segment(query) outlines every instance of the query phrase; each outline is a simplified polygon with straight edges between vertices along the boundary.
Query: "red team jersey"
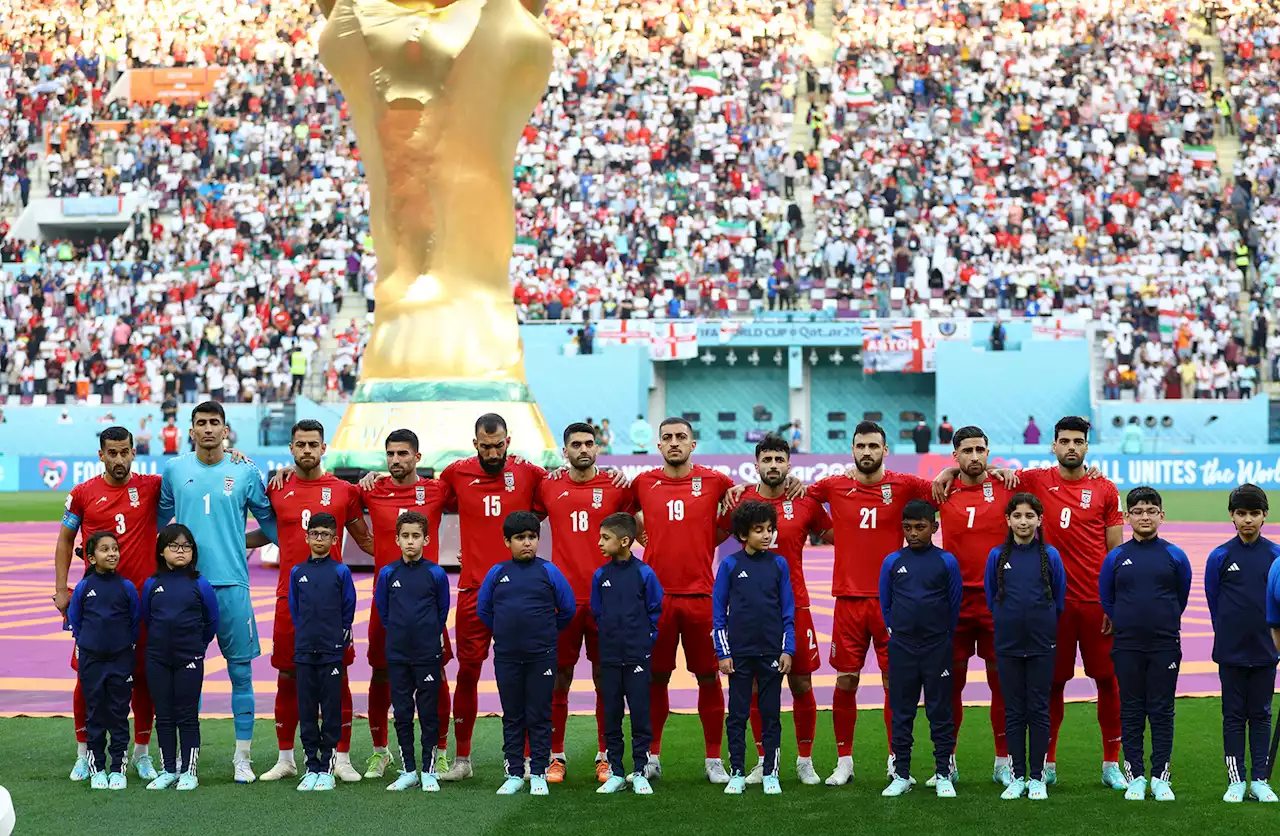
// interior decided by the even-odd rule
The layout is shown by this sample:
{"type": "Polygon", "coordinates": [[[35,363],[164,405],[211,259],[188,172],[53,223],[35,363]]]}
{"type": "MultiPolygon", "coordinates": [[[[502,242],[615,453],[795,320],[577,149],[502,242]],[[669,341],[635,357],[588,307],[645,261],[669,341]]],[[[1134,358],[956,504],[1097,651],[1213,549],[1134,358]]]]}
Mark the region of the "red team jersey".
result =
{"type": "Polygon", "coordinates": [[[1063,478],[1056,467],[1018,471],[1022,489],[1033,493],[1044,505],[1042,529],[1046,543],[1059,549],[1067,578],[1066,599],[1082,602],[1099,602],[1098,581],[1102,564],[1108,552],[1106,534],[1107,527],[1123,525],[1118,490],[1109,479],[1100,478],[1069,481],[1063,478]]]}
{"type": "Polygon", "coordinates": [[[294,567],[305,562],[310,556],[307,534],[307,527],[313,515],[324,513],[333,514],[338,524],[330,555],[336,560],[341,561],[345,524],[356,519],[362,519],[363,515],[359,487],[326,473],[317,480],[304,481],[296,477],[289,480],[278,490],[268,489],[268,496],[277,519],[279,548],[279,571],[277,583],[277,597],[288,596],[290,573],[294,567]]]}
{"type": "Polygon", "coordinates": [[[579,606],[589,604],[593,574],[605,561],[599,550],[599,524],[612,513],[634,511],[633,490],[614,485],[609,475],[598,473],[593,479],[579,484],[566,477],[554,480],[542,480],[535,493],[533,510],[546,516],[550,524],[552,537],[552,560],[569,582],[579,606]]]}
{"type": "Polygon", "coordinates": [[[999,479],[988,477],[981,483],[970,487],[957,480],[954,488],[940,508],[943,549],[954,555],[959,562],[966,590],[983,590],[988,555],[992,549],[1003,544],[1007,540],[1008,528],[1005,512],[1007,503],[1012,494],[999,479]]]}
{"type": "Polygon", "coordinates": [[[493,566],[510,558],[510,551],[506,545],[502,530],[505,517],[516,510],[532,510],[534,493],[547,474],[543,468],[525,461],[508,457],[501,473],[493,476],[485,472],[476,457],[453,462],[442,471],[439,478],[456,499],[461,531],[461,575],[458,589],[479,589],[487,573],[493,566]]]}
{"type": "Polygon", "coordinates": [[[668,477],[661,468],[644,472],[635,478],[632,485],[637,506],[643,513],[648,544],[644,552],[644,559],[654,571],[667,595],[711,595],[713,582],[712,567],[715,552],[719,502],[734,483],[728,476],[712,469],[694,465],[690,473],[682,478],[668,477]]]}
{"type": "Polygon", "coordinates": [[[144,581],[156,572],[157,513],[162,476],[134,473],[122,487],[110,487],[102,474],[74,486],[66,498],[63,526],[80,533],[82,546],[92,534],[103,531],[114,532],[119,543],[121,555],[116,573],[134,583],[140,593],[144,581]]]}
{"type": "MultiPolygon", "coordinates": [[[[803,571],[803,550],[810,534],[820,535],[832,529],[832,521],[824,507],[809,495],[793,501],[784,497],[768,498],[761,496],[757,486],[753,485],[744,492],[740,502],[755,501],[772,504],[777,512],[778,521],[772,550],[787,559],[792,587],[795,607],[806,608],[811,606],[803,571]]],[[[732,508],[720,516],[719,529],[732,533],[732,508]]]]}
{"type": "Polygon", "coordinates": [[[372,489],[362,492],[362,500],[369,513],[375,552],[375,568],[379,569],[402,558],[402,554],[396,540],[396,523],[400,515],[410,510],[427,516],[429,541],[424,548],[422,557],[434,563],[439,563],[440,527],[443,513],[452,501],[452,492],[440,480],[420,478],[415,484],[401,487],[388,478],[378,480],[372,489]]]}
{"type": "Polygon", "coordinates": [[[829,505],[835,533],[835,554],[832,594],[837,597],[879,597],[879,575],[884,558],[903,546],[902,515],[905,504],[911,499],[931,499],[931,483],[921,477],[885,470],[882,481],[866,486],[850,475],[835,475],[824,478],[808,489],[807,495],[817,501],[829,505]]]}

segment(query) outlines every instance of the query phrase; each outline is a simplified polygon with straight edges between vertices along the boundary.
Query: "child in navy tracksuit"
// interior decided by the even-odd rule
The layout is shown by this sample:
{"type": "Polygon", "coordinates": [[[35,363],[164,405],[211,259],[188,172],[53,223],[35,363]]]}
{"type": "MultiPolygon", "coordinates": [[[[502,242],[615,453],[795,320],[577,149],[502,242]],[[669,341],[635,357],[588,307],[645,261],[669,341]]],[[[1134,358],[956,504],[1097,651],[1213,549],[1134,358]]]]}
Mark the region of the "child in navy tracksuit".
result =
{"type": "Polygon", "coordinates": [[[598,630],[599,679],[604,715],[606,751],[613,775],[596,791],[600,793],[614,793],[624,789],[629,780],[636,794],[652,794],[652,788],[642,772],[648,761],[651,732],[649,702],[650,656],[662,608],[663,590],[652,569],[632,556],[631,549],[637,537],[637,523],[630,514],[618,513],[606,517],[601,523],[599,545],[601,552],[609,561],[594,572],[591,589],[590,608],[598,630]],[[634,773],[627,779],[623,761],[623,716],[630,709],[634,773]]]}
{"type": "Polygon", "coordinates": [[[953,636],[959,617],[963,585],[961,571],[954,556],[934,545],[932,539],[938,528],[935,507],[922,500],[910,500],[904,508],[902,525],[907,546],[889,555],[882,564],[879,584],[880,602],[886,626],[890,632],[888,689],[892,720],[892,746],[895,775],[882,796],[897,797],[911,790],[910,771],[914,721],[922,689],[934,747],[936,792],[939,797],[955,797],[955,789],[950,777],[950,759],[955,747],[955,728],[952,701],[953,636]]]}
{"type": "Polygon", "coordinates": [[[1050,733],[1050,701],[1054,670],[1058,620],[1064,608],[1066,580],[1064,567],[1057,549],[1046,545],[1038,534],[1044,507],[1031,493],[1018,493],[1012,496],[1005,509],[1009,533],[1004,545],[991,550],[987,559],[984,584],[988,608],[992,611],[996,658],[1005,705],[1005,728],[1012,761],[1012,780],[1000,798],[1013,801],[1026,793],[1033,801],[1048,798],[1042,774],[1050,733]]]}
{"type": "Polygon", "coordinates": [[[401,791],[420,785],[425,792],[439,791],[439,782],[435,771],[437,741],[439,736],[438,697],[442,671],[442,637],[450,607],[450,585],[445,571],[436,564],[423,558],[423,550],[429,539],[427,518],[423,514],[411,511],[401,514],[396,521],[397,542],[403,558],[382,568],[375,583],[374,600],[381,621],[386,627],[386,661],[397,737],[404,766],[399,777],[387,789],[401,791]],[[415,706],[421,727],[423,774],[418,776],[413,725],[415,706]]]}
{"type": "Polygon", "coordinates": [[[163,770],[146,788],[160,790],[177,784],[177,790],[194,790],[198,785],[196,770],[200,741],[199,711],[207,647],[216,635],[219,617],[217,601],[213,587],[197,572],[198,554],[194,537],[186,526],[174,523],[160,531],[157,540],[157,572],[144,583],[141,599],[141,615],[148,632],[146,655],[147,676],[155,709],[155,728],[162,754],[163,770]],[[178,732],[181,736],[181,758],[178,752],[178,732]]]}
{"type": "Polygon", "coordinates": [[[724,793],[741,794],[745,788],[746,727],[750,716],[753,684],[757,690],[762,726],[764,790],[767,795],[782,793],[778,777],[781,744],[780,701],[782,677],[790,671],[795,648],[794,625],[795,608],[787,559],[769,550],[776,536],[777,515],[773,504],[747,501],[735,508],[732,518],[734,533],[744,548],[721,561],[712,590],[713,638],[721,672],[729,676],[729,694],[726,728],[732,773],[724,793]]]}
{"type": "Polygon", "coordinates": [[[351,641],[356,605],[356,594],[350,570],[328,555],[339,527],[333,514],[322,513],[311,516],[308,526],[309,559],[291,570],[288,603],[295,630],[295,661],[301,739],[306,756],[307,773],[296,788],[300,791],[325,791],[334,789],[333,756],[341,734],[341,686],[345,668],[343,655],[351,641]]]}
{"type": "Polygon", "coordinates": [[[1104,628],[1114,635],[1112,653],[1121,699],[1121,720],[1128,800],[1143,800],[1148,786],[1144,771],[1144,733],[1149,720],[1152,743],[1151,793],[1159,801],[1173,800],[1169,770],[1173,744],[1176,686],[1181,659],[1180,624],[1189,596],[1193,570],[1183,550],[1158,536],[1158,529],[1164,518],[1161,495],[1151,487],[1137,487],[1126,496],[1126,517],[1135,537],[1112,550],[1104,560],[1099,577],[1100,602],[1106,617],[1104,628]]]}
{"type": "Polygon", "coordinates": [[[546,795],[551,742],[551,708],[557,664],[556,655],[558,635],[572,620],[577,610],[573,591],[557,567],[537,556],[540,522],[533,512],[519,511],[506,516],[503,526],[504,536],[513,558],[494,566],[485,577],[477,597],[477,615],[493,633],[494,667],[503,712],[504,764],[507,778],[497,794],[513,795],[523,787],[523,752],[527,735],[530,750],[531,794],[546,795]]]}
{"type": "Polygon", "coordinates": [[[1256,485],[1246,484],[1233,489],[1228,498],[1228,510],[1238,535],[1211,551],[1206,562],[1204,579],[1205,593],[1214,629],[1213,659],[1219,666],[1223,720],[1223,742],[1229,785],[1223,801],[1239,803],[1248,795],[1262,802],[1277,802],[1277,795],[1267,783],[1270,769],[1268,751],[1272,721],[1271,713],[1278,655],[1267,624],[1267,583],[1273,567],[1280,566],[1280,547],[1260,534],[1269,509],[1267,494],[1256,485]],[[1245,747],[1247,726],[1253,782],[1246,785],[1245,747]]]}
{"type": "Polygon", "coordinates": [[[92,789],[125,789],[127,783],[123,770],[124,755],[129,735],[129,714],[135,659],[134,647],[138,639],[140,626],[140,604],[136,587],[114,572],[120,560],[119,544],[113,533],[99,532],[90,536],[85,547],[92,570],[75,586],[68,609],[68,620],[77,645],[80,685],[87,707],[86,730],[92,789]],[[111,737],[107,761],[107,734],[111,737]]]}

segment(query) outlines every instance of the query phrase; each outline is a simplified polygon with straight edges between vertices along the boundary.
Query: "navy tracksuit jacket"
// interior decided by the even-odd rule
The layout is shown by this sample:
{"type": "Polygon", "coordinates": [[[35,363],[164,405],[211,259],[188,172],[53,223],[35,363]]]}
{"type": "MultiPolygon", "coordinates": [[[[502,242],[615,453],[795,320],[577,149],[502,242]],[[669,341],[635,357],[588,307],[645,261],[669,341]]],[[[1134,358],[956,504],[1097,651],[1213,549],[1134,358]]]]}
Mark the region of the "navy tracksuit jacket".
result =
{"type": "Polygon", "coordinates": [[[882,564],[879,585],[881,609],[886,626],[890,631],[888,679],[896,776],[906,779],[910,777],[913,725],[922,689],[934,747],[936,775],[948,776],[955,745],[955,728],[952,701],[953,636],[958,622],[964,584],[957,560],[949,553],[932,544],[923,549],[903,548],[889,555],[882,564]]]}
{"type": "Polygon", "coordinates": [[[636,772],[642,771],[648,759],[651,736],[651,722],[649,706],[650,656],[662,608],[663,590],[653,570],[636,557],[623,560],[611,560],[597,569],[593,575],[590,597],[590,609],[597,627],[600,688],[604,714],[606,751],[613,774],[620,777],[626,775],[623,763],[623,716],[630,708],[633,765],[636,772]]]}
{"type": "Polygon", "coordinates": [[[383,567],[375,583],[374,600],[379,616],[386,629],[386,661],[397,737],[407,773],[417,769],[413,731],[414,712],[416,707],[422,736],[422,765],[429,773],[435,770],[435,751],[439,735],[438,701],[442,662],[442,638],[450,607],[450,585],[445,571],[432,561],[420,558],[414,561],[400,560],[383,567]]]}
{"type": "Polygon", "coordinates": [[[216,635],[219,619],[217,599],[212,586],[200,575],[181,570],[158,573],[145,581],[141,601],[141,615],[148,632],[146,655],[147,678],[155,711],[155,727],[165,772],[195,771],[200,743],[199,709],[207,647],[216,635]],[[178,733],[181,732],[181,758],[178,752],[178,733]]]}
{"type": "Polygon", "coordinates": [[[103,574],[91,569],[74,589],[68,609],[68,620],[76,642],[80,684],[86,704],[86,729],[90,771],[121,772],[129,733],[129,711],[135,661],[134,647],[138,639],[140,626],[140,605],[138,593],[133,584],[113,571],[103,574]],[[107,737],[110,733],[110,760],[107,759],[107,737]]]}
{"type": "Polygon", "coordinates": [[[577,612],[573,590],[557,567],[540,557],[520,560],[514,558],[494,566],[486,576],[477,596],[477,616],[492,630],[495,674],[503,710],[504,753],[506,774],[522,778],[526,734],[530,750],[530,767],[532,775],[545,775],[549,765],[551,741],[551,705],[557,668],[556,652],[559,632],[566,628],[577,612]]]}
{"type": "Polygon", "coordinates": [[[1219,665],[1222,698],[1224,755],[1230,782],[1243,782],[1247,779],[1244,756],[1247,726],[1253,780],[1265,780],[1269,774],[1268,749],[1272,725],[1272,701],[1275,684],[1277,655],[1270,633],[1266,613],[1268,577],[1280,554],[1280,547],[1263,536],[1247,544],[1238,535],[1210,552],[1205,566],[1204,589],[1214,628],[1213,660],[1219,665]]]}
{"type": "Polygon", "coordinates": [[[1005,547],[996,547],[989,553],[984,581],[987,604],[993,616],[995,648],[1001,688],[1005,703],[1005,726],[1014,777],[1023,780],[1041,780],[1050,734],[1050,700],[1056,652],[1058,620],[1064,608],[1066,581],[1064,567],[1058,551],[1050,546],[1043,546],[1046,566],[1042,566],[1041,541],[1037,539],[1026,545],[1011,543],[1006,554],[1005,547]]]}
{"type": "Polygon", "coordinates": [[[306,756],[308,772],[331,772],[333,753],[341,734],[341,688],[345,671],[344,654],[350,642],[356,607],[356,595],[350,569],[325,555],[311,558],[292,569],[288,594],[288,603],[295,630],[295,651],[296,679],[299,709],[300,736],[306,756]]]}
{"type": "Polygon", "coordinates": [[[1131,539],[1111,551],[1104,560],[1099,579],[1100,605],[1113,624],[1113,656],[1121,700],[1121,720],[1126,776],[1131,781],[1144,775],[1144,731],[1150,721],[1152,744],[1151,778],[1168,781],[1174,730],[1174,705],[1178,672],[1181,660],[1180,622],[1188,601],[1192,577],[1191,565],[1182,549],[1157,536],[1148,540],[1131,539]]]}
{"type": "Polygon", "coordinates": [[[780,654],[795,655],[794,623],[795,607],[788,565],[785,558],[773,552],[750,553],[744,549],[721,560],[713,586],[713,640],[718,659],[732,658],[734,668],[729,678],[729,696],[726,727],[732,774],[742,774],[745,768],[746,727],[750,712],[753,684],[756,688],[761,719],[765,775],[776,775],[779,769],[781,740],[780,711],[781,687],[780,654]]]}

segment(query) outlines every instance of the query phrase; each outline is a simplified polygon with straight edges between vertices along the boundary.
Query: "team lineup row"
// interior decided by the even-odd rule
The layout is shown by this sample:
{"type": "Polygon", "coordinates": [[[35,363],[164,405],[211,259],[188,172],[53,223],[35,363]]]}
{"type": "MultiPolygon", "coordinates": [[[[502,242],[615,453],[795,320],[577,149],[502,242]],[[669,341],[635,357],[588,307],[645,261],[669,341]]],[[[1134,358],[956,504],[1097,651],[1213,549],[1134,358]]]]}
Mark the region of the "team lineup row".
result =
{"type": "MultiPolygon", "coordinates": [[[[293,430],[294,473],[266,489],[254,468],[224,458],[222,409],[210,402],[192,412],[197,453],[171,462],[162,478],[131,474],[132,440],[123,428],[103,432],[100,452],[107,472],[71,491],[58,552],[58,604],[67,606],[66,575],[77,530],[119,532],[120,574],[142,586],[155,569],[156,520],[186,523],[203,552],[200,572],[214,591],[222,614],[217,635],[232,682],[238,741],[233,760],[237,781],[255,780],[248,758],[253,714],[248,662],[258,654],[244,556],[246,547],[279,540],[281,564],[272,662],[281,671],[275,707],[281,757],[262,779],[296,776],[293,754],[299,694],[312,691],[300,682],[287,594],[289,574],[310,555],[307,527],[315,513],[335,515],[334,555],[340,555],[343,529],[384,568],[404,559],[394,531],[397,516],[410,509],[426,518],[424,553],[434,563],[432,533],[445,509],[459,513],[463,547],[453,647],[445,634],[442,660],[459,659],[452,709],[442,669],[437,701],[440,754],[451,712],[457,753],[452,765],[424,763],[424,773],[458,781],[471,776],[470,747],[480,669],[493,637],[478,605],[486,572],[512,556],[501,526],[517,510],[548,517],[553,533],[552,563],[574,594],[574,611],[559,636],[551,675],[548,782],[565,779],[563,734],[573,667],[583,645],[599,671],[599,637],[590,608],[591,580],[602,561],[600,523],[612,513],[636,513],[645,560],[665,593],[646,675],[652,740],[640,774],[648,780],[661,776],[661,737],[678,642],[698,683],[708,779],[725,784],[777,777],[776,751],[746,777],[727,771],[719,755],[725,710],[714,632],[712,565],[716,545],[734,528],[728,510],[748,498],[769,504],[777,520],[770,548],[785,560],[799,646],[787,674],[795,713],[800,781],[818,784],[811,754],[817,712],[809,675],[821,665],[804,583],[801,554],[809,535],[834,543],[836,611],[829,661],[838,674],[833,701],[838,761],[828,785],[850,781],[858,674],[871,647],[882,671],[903,671],[886,679],[886,723],[893,750],[905,764],[910,740],[893,733],[895,715],[913,714],[922,687],[931,719],[941,711],[936,678],[948,679],[945,702],[955,725],[969,657],[976,653],[986,659],[997,757],[993,778],[1007,785],[1031,790],[1026,755],[1009,757],[998,630],[983,582],[993,549],[1043,543],[1061,556],[1062,604],[1053,653],[1032,654],[1019,704],[1031,725],[1032,765],[1046,784],[1056,779],[1055,750],[1065,682],[1072,676],[1077,646],[1098,688],[1104,783],[1131,791],[1143,771],[1140,745],[1120,766],[1121,696],[1131,703],[1123,652],[1114,651],[1098,583],[1107,554],[1121,545],[1123,521],[1115,486],[1083,468],[1089,427],[1082,418],[1065,418],[1054,430],[1058,467],[1012,474],[987,470],[987,440],[976,427],[958,431],[954,440],[957,467],[934,482],[884,470],[885,434],[872,423],[858,426],[853,441],[854,469],[805,488],[789,478],[787,444],[769,438],[756,452],[761,484],[743,488],[717,472],[692,464],[693,431],[677,418],[661,424],[658,447],[665,464],[628,484],[620,475],[596,470],[595,436],[588,425],[571,425],[564,434],[567,469],[550,474],[508,455],[505,421],[491,414],[476,421],[476,457],[449,465],[436,480],[417,478],[417,437],[399,430],[387,438],[388,477],[369,476],[356,488],[322,471],[323,427],[306,421],[293,430]],[[931,655],[902,662],[910,631],[890,639],[880,576],[886,557],[928,549],[902,549],[908,503],[933,499],[941,510],[943,550],[955,557],[961,590],[953,629],[940,617],[948,653],[930,636],[931,655]],[[1015,514],[1035,515],[1041,534],[1023,543],[1010,540],[1015,514]],[[1042,507],[1008,507],[1016,484],[1042,507]],[[1041,758],[1034,747],[1041,718],[1049,728],[1041,758]],[[245,510],[257,517],[262,530],[244,534],[245,510]]],[[[1269,693],[1264,718],[1255,695],[1275,662],[1263,602],[1267,570],[1252,581],[1251,628],[1268,646],[1266,662],[1215,658],[1224,669],[1224,741],[1231,787],[1226,796],[1267,798],[1269,693]],[[1228,668],[1246,668],[1248,693],[1228,700],[1228,668]],[[1248,723],[1254,782],[1246,787],[1243,761],[1248,723]]],[[[392,699],[385,629],[375,606],[370,621],[370,722],[374,746],[365,775],[379,777],[393,762],[387,744],[387,708],[392,699]]],[[[1234,492],[1232,514],[1257,517],[1231,544],[1270,564],[1275,549],[1259,535],[1267,498],[1234,492]]],[[[145,676],[134,675],[135,763],[140,775],[154,773],[147,747],[151,714],[145,676]]],[[[342,733],[331,773],[344,780],[360,779],[350,760],[350,692],[341,676],[342,733]]],[[[607,785],[614,773],[604,743],[605,709],[598,686],[598,778],[607,785]]],[[[949,793],[954,745],[935,741],[939,794],[949,793]]],[[[145,636],[138,644],[136,671],[145,671],[145,636]]],[[[86,778],[90,766],[85,752],[72,777],[86,778]]],[[[1137,516],[1158,521],[1160,515],[1138,502],[1137,516]]],[[[1222,589],[1243,578],[1235,571],[1224,574],[1222,589]]],[[[890,760],[891,777],[910,778],[890,760]]],[[[499,640],[494,662],[504,662],[499,640]]]]}

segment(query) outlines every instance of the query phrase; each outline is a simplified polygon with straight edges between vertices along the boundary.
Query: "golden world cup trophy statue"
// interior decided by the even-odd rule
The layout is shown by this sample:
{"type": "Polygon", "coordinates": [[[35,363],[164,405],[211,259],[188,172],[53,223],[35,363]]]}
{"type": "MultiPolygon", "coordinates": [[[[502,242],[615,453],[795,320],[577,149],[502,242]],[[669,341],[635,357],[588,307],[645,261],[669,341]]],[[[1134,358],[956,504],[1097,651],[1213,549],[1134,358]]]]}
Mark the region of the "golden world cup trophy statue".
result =
{"type": "Polygon", "coordinates": [[[472,454],[473,423],[480,414],[496,411],[507,419],[514,452],[538,463],[556,460],[556,446],[526,384],[522,346],[510,288],[509,265],[515,234],[512,182],[516,145],[546,87],[552,63],[552,38],[538,19],[546,0],[320,0],[327,22],[320,40],[320,55],[348,102],[371,191],[370,224],[377,261],[374,322],[357,389],[329,448],[328,465],[383,469],[385,436],[394,428],[410,428],[419,435],[424,466],[439,467],[472,454]]]}

